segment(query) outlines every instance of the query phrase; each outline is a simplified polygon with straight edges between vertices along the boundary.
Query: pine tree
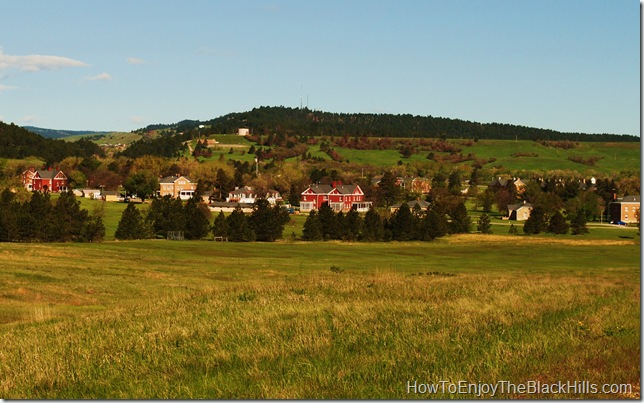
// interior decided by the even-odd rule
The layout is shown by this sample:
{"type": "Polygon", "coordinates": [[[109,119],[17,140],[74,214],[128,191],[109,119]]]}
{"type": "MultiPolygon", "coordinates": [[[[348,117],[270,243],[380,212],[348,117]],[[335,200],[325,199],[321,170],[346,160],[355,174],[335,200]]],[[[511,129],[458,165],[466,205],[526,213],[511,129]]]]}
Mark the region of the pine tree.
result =
{"type": "Polygon", "coordinates": [[[387,208],[392,204],[395,203],[399,196],[400,192],[400,187],[396,185],[397,179],[395,175],[390,171],[386,171],[378,184],[378,192],[380,199],[384,201],[387,208]]]}
{"type": "Polygon", "coordinates": [[[569,229],[569,225],[567,224],[566,220],[562,214],[557,210],[552,216],[550,220],[549,224],[547,228],[547,232],[555,234],[567,234],[569,229]]]}
{"type": "Polygon", "coordinates": [[[285,224],[289,222],[289,216],[287,211],[278,206],[272,207],[266,199],[258,199],[255,204],[254,209],[250,217],[249,222],[251,228],[255,233],[257,241],[272,242],[282,237],[285,224]]]}
{"type": "Polygon", "coordinates": [[[546,230],[547,226],[547,218],[544,210],[541,206],[537,206],[532,209],[529,218],[525,221],[523,229],[524,233],[529,235],[534,234],[538,234],[546,230]]]}
{"type": "Polygon", "coordinates": [[[155,236],[166,238],[169,231],[186,231],[186,222],[182,203],[180,199],[173,198],[167,195],[160,198],[154,199],[148,209],[146,220],[150,225],[155,236]]]}
{"type": "Polygon", "coordinates": [[[51,240],[60,242],[77,241],[81,239],[83,229],[88,219],[88,211],[80,209],[80,203],[71,192],[63,192],[59,197],[55,204],[54,208],[55,214],[52,215],[53,221],[51,236],[51,240]]]}
{"type": "Polygon", "coordinates": [[[393,240],[402,241],[406,241],[413,240],[416,232],[414,226],[414,219],[410,208],[407,203],[403,203],[393,215],[390,220],[390,227],[393,240]]]}
{"type": "Polygon", "coordinates": [[[23,207],[19,202],[15,200],[15,195],[8,188],[4,190],[0,196],[0,242],[7,242],[19,240],[19,218],[23,211],[23,207]]]}
{"type": "Polygon", "coordinates": [[[489,215],[487,213],[483,213],[480,217],[477,224],[477,230],[481,233],[486,234],[490,234],[492,233],[491,228],[491,224],[489,215]]]}
{"type": "Polygon", "coordinates": [[[203,238],[208,234],[210,225],[209,221],[210,219],[210,212],[207,206],[202,202],[200,197],[196,196],[192,196],[188,201],[184,207],[183,210],[185,222],[185,238],[189,240],[197,240],[203,238]]]}
{"type": "Polygon", "coordinates": [[[382,241],[384,233],[384,227],[383,222],[380,216],[372,205],[365,215],[363,222],[363,226],[362,230],[361,239],[368,242],[382,241]]]}
{"type": "Polygon", "coordinates": [[[228,225],[225,214],[221,210],[215,219],[213,224],[212,229],[213,236],[217,237],[221,237],[228,238],[228,225]]]}
{"type": "Polygon", "coordinates": [[[570,225],[572,235],[579,235],[584,234],[589,232],[586,223],[586,217],[583,209],[579,209],[570,219],[571,224],[570,225]]]}
{"type": "Polygon", "coordinates": [[[27,204],[23,214],[19,223],[21,231],[21,235],[22,239],[30,242],[37,241],[46,242],[51,240],[53,227],[52,212],[52,208],[49,193],[39,192],[33,192],[30,200],[27,204]]]}
{"type": "Polygon", "coordinates": [[[469,233],[470,231],[471,220],[467,212],[464,202],[460,202],[449,215],[451,219],[450,228],[450,233],[469,233]]]}
{"type": "Polygon", "coordinates": [[[432,240],[446,235],[449,229],[449,225],[445,215],[433,208],[430,208],[427,212],[421,224],[421,240],[432,240]]]}
{"type": "Polygon", "coordinates": [[[249,225],[248,218],[242,211],[239,204],[227,218],[228,230],[228,240],[234,242],[251,242],[255,240],[255,234],[249,225]]]}
{"type": "Polygon", "coordinates": [[[328,202],[324,202],[320,207],[317,215],[320,221],[321,226],[324,239],[326,240],[333,239],[341,239],[341,229],[338,223],[336,215],[329,205],[328,202]]]}
{"type": "Polygon", "coordinates": [[[134,204],[129,203],[123,212],[115,234],[115,238],[121,240],[126,240],[141,239],[144,232],[143,227],[143,220],[140,213],[134,204]]]}
{"type": "Polygon", "coordinates": [[[355,209],[351,209],[346,215],[344,219],[344,230],[343,239],[350,241],[354,241],[358,239],[360,235],[360,231],[362,226],[362,219],[359,214],[355,209]]]}
{"type": "Polygon", "coordinates": [[[302,238],[309,241],[316,241],[323,240],[324,238],[322,230],[322,226],[318,215],[315,211],[311,211],[304,224],[303,229],[303,234],[302,238]]]}

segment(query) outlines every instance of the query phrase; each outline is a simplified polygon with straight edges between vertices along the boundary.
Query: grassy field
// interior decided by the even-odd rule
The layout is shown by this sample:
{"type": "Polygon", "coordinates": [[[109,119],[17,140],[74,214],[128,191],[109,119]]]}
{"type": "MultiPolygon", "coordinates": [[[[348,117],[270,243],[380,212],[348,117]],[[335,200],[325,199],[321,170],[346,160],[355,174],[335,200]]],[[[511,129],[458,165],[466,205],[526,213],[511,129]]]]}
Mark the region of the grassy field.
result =
{"type": "Polygon", "coordinates": [[[628,384],[631,388],[607,395],[569,393],[531,396],[519,392],[498,394],[496,398],[639,398],[640,360],[640,247],[638,238],[605,239],[463,235],[428,243],[391,243],[371,244],[282,242],[270,244],[252,243],[178,242],[155,240],[93,244],[2,244],[0,263],[0,398],[58,399],[117,398],[330,398],[477,398],[471,394],[408,394],[408,383],[457,382],[543,382],[587,381],[597,384],[628,384]]]}

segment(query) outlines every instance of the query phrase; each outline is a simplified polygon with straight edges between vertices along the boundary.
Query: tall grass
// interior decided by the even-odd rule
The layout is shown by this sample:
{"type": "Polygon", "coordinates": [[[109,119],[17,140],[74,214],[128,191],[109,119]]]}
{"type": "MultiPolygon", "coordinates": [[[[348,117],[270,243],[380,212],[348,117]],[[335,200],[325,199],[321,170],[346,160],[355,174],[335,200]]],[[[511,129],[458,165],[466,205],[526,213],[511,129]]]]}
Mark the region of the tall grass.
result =
{"type": "MultiPolygon", "coordinates": [[[[482,382],[539,380],[543,382],[586,380],[596,383],[631,383],[636,395],[583,395],[536,396],[572,398],[637,397],[639,382],[640,326],[639,245],[631,240],[599,246],[585,243],[561,245],[544,238],[526,238],[518,245],[492,238],[482,244],[473,236],[451,238],[439,243],[348,244],[344,243],[234,244],[194,242],[143,241],[92,245],[29,245],[7,245],[0,258],[0,313],[16,306],[24,313],[20,319],[8,320],[0,329],[0,398],[210,398],[320,398],[335,399],[382,398],[399,399],[428,397],[407,393],[407,381],[434,382],[442,380],[482,382]],[[48,265],[36,264],[46,258],[48,265]]],[[[435,398],[477,397],[438,394],[435,398]]],[[[502,398],[531,397],[506,393],[502,398]]]]}

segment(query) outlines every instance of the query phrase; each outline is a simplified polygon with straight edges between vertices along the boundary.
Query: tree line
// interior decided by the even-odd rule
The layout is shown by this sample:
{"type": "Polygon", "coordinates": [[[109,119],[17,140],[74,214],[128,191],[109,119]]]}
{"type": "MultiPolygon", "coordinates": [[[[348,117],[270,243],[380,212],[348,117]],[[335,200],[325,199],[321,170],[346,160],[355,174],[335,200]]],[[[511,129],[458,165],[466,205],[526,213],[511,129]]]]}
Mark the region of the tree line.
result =
{"type": "Polygon", "coordinates": [[[11,190],[5,189],[0,195],[0,242],[101,242],[105,235],[105,227],[102,220],[102,211],[98,210],[91,214],[86,210],[80,208],[80,203],[71,192],[61,193],[55,202],[51,200],[49,193],[33,192],[30,199],[24,202],[19,201],[11,190]]]}
{"type": "Polygon", "coordinates": [[[546,140],[592,141],[639,141],[639,137],[631,135],[571,133],[500,123],[480,123],[466,120],[405,114],[335,113],[296,108],[263,106],[246,112],[231,113],[208,121],[180,121],[184,130],[190,125],[194,128],[201,124],[210,126],[209,133],[236,133],[239,127],[248,127],[254,134],[265,135],[282,132],[292,136],[344,136],[410,137],[501,139],[546,140]]]}
{"type": "Polygon", "coordinates": [[[312,211],[307,218],[304,225],[302,239],[311,241],[334,240],[373,242],[384,241],[429,241],[450,234],[469,233],[471,229],[471,222],[464,203],[459,203],[454,210],[447,214],[432,206],[426,209],[421,209],[417,203],[413,209],[405,202],[389,217],[384,217],[374,207],[370,208],[363,217],[354,209],[346,213],[333,211],[325,201],[318,211],[312,211]]]}
{"type": "Polygon", "coordinates": [[[153,200],[146,213],[142,214],[134,204],[129,204],[122,214],[114,238],[121,240],[156,238],[168,238],[168,234],[176,232],[183,232],[184,239],[195,240],[206,238],[211,232],[214,237],[221,237],[233,242],[250,242],[254,241],[271,242],[281,238],[285,226],[289,221],[289,213],[284,209],[278,206],[272,206],[264,199],[257,200],[251,214],[246,216],[238,206],[228,217],[221,211],[211,227],[210,222],[210,209],[196,197],[191,198],[185,204],[179,199],[164,196],[153,200]]]}
{"type": "Polygon", "coordinates": [[[45,138],[37,134],[27,130],[14,124],[6,124],[0,121],[0,157],[21,159],[31,156],[35,156],[44,159],[47,165],[51,165],[68,157],[77,157],[86,158],[95,155],[104,156],[103,150],[96,144],[86,139],[81,139],[74,142],[69,142],[62,140],[45,138]]]}

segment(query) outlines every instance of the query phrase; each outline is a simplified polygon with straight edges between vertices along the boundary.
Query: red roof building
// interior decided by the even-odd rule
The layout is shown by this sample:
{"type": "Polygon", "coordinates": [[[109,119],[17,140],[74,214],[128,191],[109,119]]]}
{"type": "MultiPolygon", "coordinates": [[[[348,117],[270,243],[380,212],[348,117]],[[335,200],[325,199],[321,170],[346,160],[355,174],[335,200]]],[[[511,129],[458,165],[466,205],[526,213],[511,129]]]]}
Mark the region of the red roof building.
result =
{"type": "Polygon", "coordinates": [[[308,212],[312,210],[318,210],[323,203],[327,202],[332,209],[337,212],[341,211],[346,212],[352,209],[355,209],[360,212],[365,212],[370,208],[372,203],[365,201],[365,196],[359,185],[344,185],[340,182],[333,182],[333,185],[311,185],[305,191],[301,193],[300,211],[304,212],[308,212]]]}
{"type": "Polygon", "coordinates": [[[34,170],[34,168],[30,168],[29,170],[23,172],[22,177],[22,182],[26,189],[31,191],[54,192],[67,192],[69,181],[65,174],[59,170],[53,170],[50,168],[47,170],[34,170]]]}

